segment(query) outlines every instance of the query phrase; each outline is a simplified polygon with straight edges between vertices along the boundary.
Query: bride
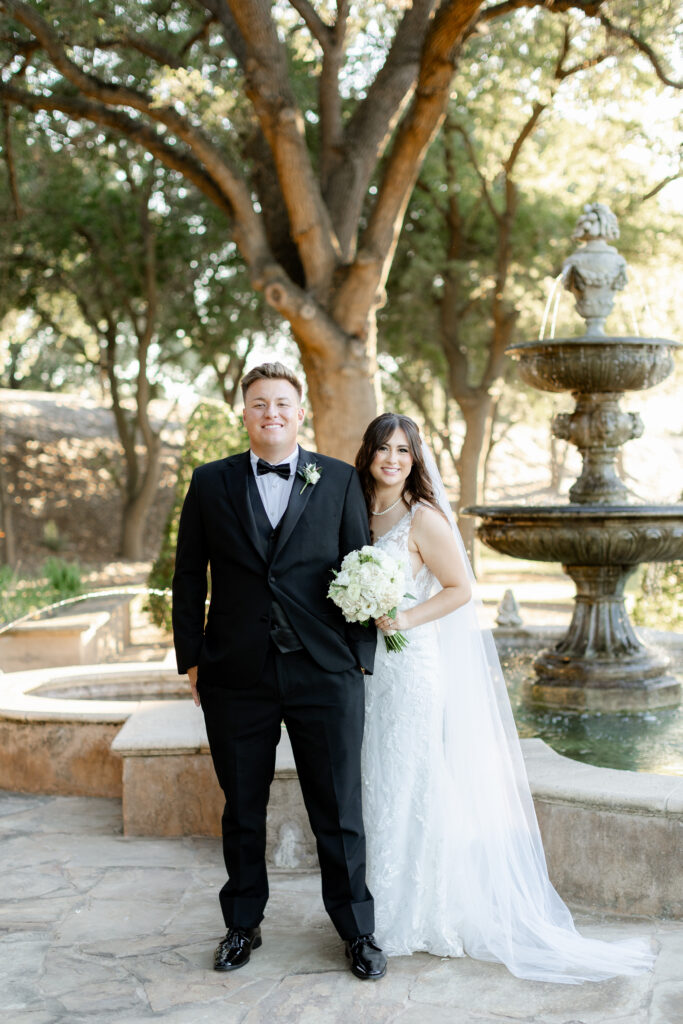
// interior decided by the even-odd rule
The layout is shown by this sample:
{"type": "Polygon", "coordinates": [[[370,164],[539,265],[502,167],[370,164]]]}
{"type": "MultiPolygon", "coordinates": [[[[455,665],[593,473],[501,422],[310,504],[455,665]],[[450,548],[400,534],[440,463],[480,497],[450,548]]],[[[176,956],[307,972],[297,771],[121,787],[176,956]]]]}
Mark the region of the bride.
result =
{"type": "Polygon", "coordinates": [[[514,975],[528,979],[572,983],[650,970],[654,960],[646,941],[635,939],[612,943],[580,937],[566,908],[550,881],[514,721],[492,636],[479,627],[472,592],[472,573],[433,458],[421,442],[417,426],[409,417],[388,413],[375,418],[368,427],[355,460],[366,498],[374,543],[404,562],[408,593],[395,616],[377,619],[380,631],[407,630],[408,646],[400,653],[388,652],[380,635],[374,673],[366,678],[366,718],[362,760],[363,810],[367,839],[368,883],[375,900],[377,941],[390,956],[425,951],[441,956],[469,956],[505,964],[514,975]]]}

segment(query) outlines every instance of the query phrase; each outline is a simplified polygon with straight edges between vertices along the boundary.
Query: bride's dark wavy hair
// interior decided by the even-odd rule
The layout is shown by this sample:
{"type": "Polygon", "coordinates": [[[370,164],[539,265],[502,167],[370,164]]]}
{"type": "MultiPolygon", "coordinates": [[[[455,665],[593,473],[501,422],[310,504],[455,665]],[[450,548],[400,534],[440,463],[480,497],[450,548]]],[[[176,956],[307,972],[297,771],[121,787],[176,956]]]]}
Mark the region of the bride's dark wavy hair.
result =
{"type": "Polygon", "coordinates": [[[366,429],[354,463],[359,474],[369,516],[372,512],[374,493],[374,480],[370,471],[370,466],[378,449],[389,439],[397,428],[403,430],[408,441],[408,445],[413,462],[410,473],[404,484],[403,497],[410,507],[421,501],[440,511],[423,457],[421,440],[417,424],[408,416],[392,413],[384,413],[375,418],[366,429]]]}

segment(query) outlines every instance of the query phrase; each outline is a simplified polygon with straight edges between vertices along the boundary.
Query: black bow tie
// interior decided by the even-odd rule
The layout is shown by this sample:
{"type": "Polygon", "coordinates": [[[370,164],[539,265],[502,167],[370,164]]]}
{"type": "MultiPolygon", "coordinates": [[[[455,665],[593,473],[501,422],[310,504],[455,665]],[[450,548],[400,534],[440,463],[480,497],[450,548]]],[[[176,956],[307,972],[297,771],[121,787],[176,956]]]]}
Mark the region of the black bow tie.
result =
{"type": "Polygon", "coordinates": [[[284,463],[276,465],[272,465],[259,457],[257,464],[257,475],[261,476],[272,472],[284,479],[289,479],[290,475],[290,467],[289,463],[284,463]]]}

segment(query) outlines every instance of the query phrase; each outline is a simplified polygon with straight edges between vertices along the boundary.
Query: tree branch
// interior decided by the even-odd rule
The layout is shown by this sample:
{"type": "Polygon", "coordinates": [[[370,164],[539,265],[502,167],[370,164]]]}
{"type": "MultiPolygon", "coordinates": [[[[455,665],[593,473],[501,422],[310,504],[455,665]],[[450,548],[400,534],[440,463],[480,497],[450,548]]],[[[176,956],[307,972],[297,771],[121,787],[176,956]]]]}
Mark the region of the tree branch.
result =
{"type": "Polygon", "coordinates": [[[66,330],[46,311],[42,309],[39,303],[36,303],[35,310],[40,320],[44,325],[52,330],[57,337],[61,336],[68,345],[72,347],[73,351],[83,356],[85,362],[93,366],[97,366],[97,361],[93,360],[88,354],[82,339],[72,335],[66,330]]]}
{"type": "Polygon", "coordinates": [[[405,210],[428,149],[445,116],[458,47],[481,6],[480,0],[448,0],[433,19],[425,41],[419,79],[413,104],[397,131],[393,146],[386,162],[377,200],[362,238],[357,257],[335,299],[335,315],[348,323],[350,332],[361,337],[365,335],[368,311],[379,300],[393,256],[405,210]]]}
{"type": "Polygon", "coordinates": [[[503,166],[507,177],[512,171],[526,139],[530,137],[541,115],[547,107],[547,103],[534,102],[532,112],[515,141],[512,147],[509,155],[503,166]]]}
{"type": "Polygon", "coordinates": [[[3,101],[2,106],[3,138],[3,155],[7,169],[8,183],[14,211],[14,218],[19,221],[24,214],[20,196],[17,178],[11,129],[11,104],[3,101]]]}
{"type": "Polygon", "coordinates": [[[665,85],[678,90],[683,89],[683,81],[677,81],[671,78],[664,70],[658,56],[650,45],[633,31],[616,25],[610,18],[601,13],[599,17],[600,22],[605,28],[608,34],[627,39],[634,45],[636,49],[647,57],[656,75],[665,85]]]}
{"type": "Polygon", "coordinates": [[[149,349],[155,333],[158,304],[158,293],[156,247],[155,233],[149,215],[149,205],[155,176],[151,173],[141,196],[139,219],[144,251],[143,263],[145,306],[144,325],[138,337],[138,370],[136,392],[136,417],[148,454],[147,470],[144,475],[143,488],[154,461],[154,453],[159,443],[159,438],[153,429],[148,414],[150,391],[147,372],[149,349]]]}
{"type": "Polygon", "coordinates": [[[221,27],[225,41],[243,70],[246,64],[247,53],[244,41],[236,24],[233,16],[225,0],[192,0],[197,6],[209,11],[212,17],[221,27]]]}
{"type": "Polygon", "coordinates": [[[367,194],[368,186],[400,116],[414,91],[419,74],[423,40],[438,0],[413,0],[412,5],[407,8],[397,30],[387,58],[345,128],[341,147],[337,151],[326,179],[325,196],[339,241],[345,263],[353,259],[359,220],[367,194]]]}
{"type": "Polygon", "coordinates": [[[602,52],[594,56],[576,64],[559,72],[556,77],[561,81],[572,75],[592,68],[597,66],[611,55],[606,51],[602,52]]]}
{"type": "Polygon", "coordinates": [[[228,163],[224,154],[198,129],[172,107],[156,105],[150,97],[134,89],[106,82],[84,71],[68,57],[61,42],[45,21],[24,0],[2,0],[2,5],[33,33],[45,50],[57,70],[82,94],[108,107],[128,106],[167,127],[190,148],[228,199],[233,209],[237,241],[248,264],[257,266],[266,261],[267,244],[261,221],[254,210],[248,185],[228,163]]]}
{"type": "Polygon", "coordinates": [[[542,7],[560,13],[573,9],[577,10],[589,17],[597,17],[603,4],[607,0],[588,0],[584,4],[578,0],[505,0],[483,10],[471,30],[476,31],[477,27],[490,21],[521,9],[537,7],[542,7]]]}
{"type": "Polygon", "coordinates": [[[313,36],[318,42],[324,51],[331,41],[333,36],[333,29],[324,22],[317,13],[308,0],[289,0],[290,5],[298,12],[313,36]]]}
{"type": "Polygon", "coordinates": [[[271,16],[271,4],[265,0],[227,0],[237,26],[243,37],[248,56],[245,68],[246,90],[273,154],[294,240],[300,253],[308,288],[322,295],[328,289],[339,255],[339,246],[313,169],[305,135],[303,116],[292,91],[285,54],[271,16]]]}
{"type": "Polygon", "coordinates": [[[649,191],[641,197],[629,203],[629,208],[639,205],[653,198],[667,185],[671,182],[679,179],[683,176],[683,172],[679,171],[667,176],[649,191]]]}
{"type": "Polygon", "coordinates": [[[323,191],[325,195],[329,178],[342,150],[343,139],[342,108],[339,86],[339,76],[343,60],[348,10],[348,0],[337,0],[337,17],[334,27],[331,31],[327,45],[323,46],[323,60],[319,83],[319,106],[321,149],[320,162],[320,175],[323,191]]]}
{"type": "Polygon", "coordinates": [[[494,203],[489,187],[488,182],[480,167],[472,141],[469,134],[463,126],[456,122],[453,122],[452,127],[463,139],[470,162],[480,183],[482,195],[490,212],[496,221],[500,223],[501,215],[494,203]]]}
{"type": "Polygon", "coordinates": [[[63,112],[77,120],[88,120],[112,129],[148,150],[168,167],[181,173],[194,184],[222,211],[232,217],[233,208],[226,196],[198,161],[169,143],[150,126],[123,113],[94,102],[70,95],[55,93],[49,96],[34,94],[0,82],[0,98],[33,111],[43,110],[63,112]]]}
{"type": "Polygon", "coordinates": [[[94,44],[97,49],[106,50],[116,49],[120,47],[132,49],[148,57],[156,63],[164,66],[168,66],[176,69],[185,66],[182,60],[171,51],[148,40],[141,34],[127,34],[111,39],[102,38],[96,39],[94,44]]]}
{"type": "Polygon", "coordinates": [[[290,323],[297,340],[304,343],[306,350],[314,355],[342,354],[345,350],[347,338],[345,333],[325,309],[288,278],[284,276],[280,268],[274,266],[267,270],[264,276],[263,289],[266,302],[290,323]]]}

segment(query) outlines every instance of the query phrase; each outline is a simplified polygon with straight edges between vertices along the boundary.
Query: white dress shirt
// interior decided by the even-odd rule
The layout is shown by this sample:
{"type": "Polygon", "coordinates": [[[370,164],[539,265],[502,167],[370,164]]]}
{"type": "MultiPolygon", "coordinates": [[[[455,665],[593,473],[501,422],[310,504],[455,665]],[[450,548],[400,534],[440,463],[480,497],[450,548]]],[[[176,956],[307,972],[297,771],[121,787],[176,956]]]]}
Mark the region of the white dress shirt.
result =
{"type": "Polygon", "coordinates": [[[274,473],[270,473],[259,476],[257,472],[258,457],[250,449],[250,460],[260,496],[270,523],[275,528],[284,514],[288,504],[295,477],[299,454],[298,444],[293,453],[278,464],[289,463],[290,467],[290,475],[287,480],[274,473]]]}

